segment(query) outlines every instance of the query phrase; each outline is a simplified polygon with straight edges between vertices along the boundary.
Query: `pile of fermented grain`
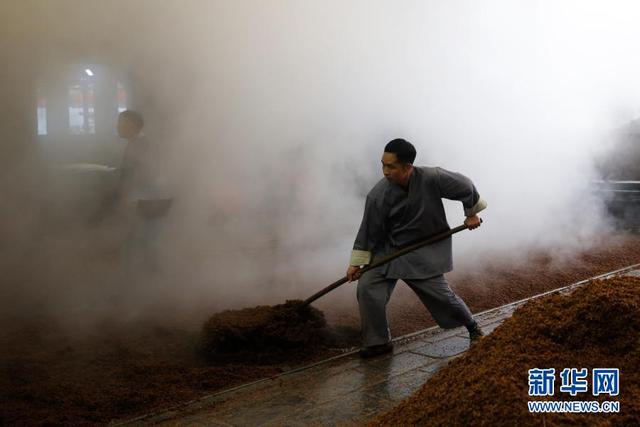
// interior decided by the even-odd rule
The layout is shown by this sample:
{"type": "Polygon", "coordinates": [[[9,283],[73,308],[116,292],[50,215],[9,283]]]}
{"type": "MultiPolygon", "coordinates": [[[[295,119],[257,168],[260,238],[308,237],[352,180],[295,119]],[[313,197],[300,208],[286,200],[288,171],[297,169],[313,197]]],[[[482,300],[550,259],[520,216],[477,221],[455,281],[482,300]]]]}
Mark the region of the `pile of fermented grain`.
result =
{"type": "Polygon", "coordinates": [[[267,363],[290,358],[292,352],[302,349],[308,352],[327,341],[330,334],[322,312],[297,300],[292,300],[276,306],[260,306],[238,310],[228,310],[212,315],[204,325],[202,331],[202,350],[207,358],[215,360],[248,360],[267,363]]]}
{"type": "Polygon", "coordinates": [[[455,360],[436,374],[417,392],[392,410],[374,419],[371,425],[434,425],[443,426],[462,425],[556,425],[560,424],[583,425],[640,425],[640,304],[640,277],[621,277],[608,280],[594,281],[568,295],[556,295],[530,302],[518,310],[489,336],[484,338],[465,355],[455,360]],[[527,400],[542,400],[528,396],[528,370],[533,368],[556,368],[555,395],[548,400],[619,400],[620,414],[529,414],[527,400]],[[620,394],[616,398],[604,394],[594,398],[591,393],[591,368],[620,368],[620,394]],[[560,372],[565,368],[589,368],[589,391],[573,398],[567,393],[560,393],[560,372]]]}

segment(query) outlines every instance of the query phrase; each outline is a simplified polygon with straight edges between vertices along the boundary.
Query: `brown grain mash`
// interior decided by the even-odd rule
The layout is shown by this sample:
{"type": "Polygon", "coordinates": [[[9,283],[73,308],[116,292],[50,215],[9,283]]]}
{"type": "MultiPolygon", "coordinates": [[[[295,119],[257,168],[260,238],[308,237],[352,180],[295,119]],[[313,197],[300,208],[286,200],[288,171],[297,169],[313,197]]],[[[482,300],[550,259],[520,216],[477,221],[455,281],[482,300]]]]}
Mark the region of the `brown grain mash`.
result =
{"type": "Polygon", "coordinates": [[[370,425],[490,426],[610,425],[625,426],[640,425],[640,303],[640,277],[620,277],[607,280],[593,281],[567,295],[555,295],[532,301],[520,308],[491,334],[436,374],[417,392],[392,410],[374,419],[370,425]],[[555,395],[547,400],[619,400],[620,414],[529,414],[527,401],[543,399],[528,396],[528,370],[534,368],[556,368],[555,395]],[[620,368],[620,395],[615,397],[604,395],[593,397],[591,393],[591,368],[620,368]],[[560,372],[565,368],[588,368],[589,391],[573,398],[567,393],[560,393],[560,372]]]}

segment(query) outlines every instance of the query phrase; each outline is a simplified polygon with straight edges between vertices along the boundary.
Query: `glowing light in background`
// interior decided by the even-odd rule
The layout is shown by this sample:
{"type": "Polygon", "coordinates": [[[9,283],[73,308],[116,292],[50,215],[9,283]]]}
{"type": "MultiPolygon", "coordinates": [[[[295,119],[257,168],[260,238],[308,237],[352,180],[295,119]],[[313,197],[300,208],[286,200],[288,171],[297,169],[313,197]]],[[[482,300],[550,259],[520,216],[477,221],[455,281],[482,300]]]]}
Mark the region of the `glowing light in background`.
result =
{"type": "Polygon", "coordinates": [[[118,106],[117,107],[118,113],[125,111],[127,108],[127,96],[126,91],[123,84],[121,82],[117,82],[117,102],[118,106]]]}
{"type": "Polygon", "coordinates": [[[37,135],[47,135],[47,98],[38,91],[37,102],[37,135]]]}

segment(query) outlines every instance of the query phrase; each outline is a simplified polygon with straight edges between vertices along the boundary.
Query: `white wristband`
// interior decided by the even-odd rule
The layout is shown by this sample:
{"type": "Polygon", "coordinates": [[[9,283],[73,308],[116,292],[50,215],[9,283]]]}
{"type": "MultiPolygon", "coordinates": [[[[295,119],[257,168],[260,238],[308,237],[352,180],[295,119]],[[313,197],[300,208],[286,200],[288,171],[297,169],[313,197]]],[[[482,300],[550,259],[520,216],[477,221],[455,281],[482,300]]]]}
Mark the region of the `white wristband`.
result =
{"type": "Polygon", "coordinates": [[[370,263],[371,256],[371,252],[362,250],[358,250],[354,249],[351,254],[350,265],[353,266],[357,266],[366,265],[370,263]]]}
{"type": "Polygon", "coordinates": [[[487,207],[487,203],[484,199],[480,198],[478,201],[472,208],[468,209],[464,209],[464,215],[468,217],[476,215],[478,213],[483,210],[487,207]]]}

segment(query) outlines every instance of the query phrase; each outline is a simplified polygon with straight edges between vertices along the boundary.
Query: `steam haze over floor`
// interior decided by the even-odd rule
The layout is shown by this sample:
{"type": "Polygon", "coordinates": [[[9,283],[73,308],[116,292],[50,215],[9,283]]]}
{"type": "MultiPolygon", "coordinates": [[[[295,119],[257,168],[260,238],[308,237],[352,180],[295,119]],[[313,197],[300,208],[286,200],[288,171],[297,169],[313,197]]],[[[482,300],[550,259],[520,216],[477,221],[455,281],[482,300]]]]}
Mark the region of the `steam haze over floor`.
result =
{"type": "MultiPolygon", "coordinates": [[[[400,136],[414,143],[419,153],[415,164],[442,167],[470,176],[488,205],[481,229],[454,236],[455,265],[479,267],[497,256],[526,255],[526,248],[543,247],[565,255],[585,246],[608,227],[600,204],[588,193],[594,155],[606,149],[611,131],[640,114],[639,8],[635,2],[381,1],[77,1],[5,1],[0,7],[0,44],[4,60],[0,78],[3,207],[1,214],[2,300],[10,312],[63,314],[108,312],[112,295],[126,296],[123,310],[131,315],[154,310],[157,306],[229,308],[305,297],[344,274],[368,189],[381,177],[380,156],[386,141],[400,136]],[[161,152],[175,202],[159,236],[164,266],[162,276],[136,283],[123,283],[114,256],[122,238],[108,223],[92,227],[84,221],[68,221],[63,230],[48,229],[47,213],[39,209],[50,164],[66,160],[36,141],[35,91],[62,63],[119,66],[128,74],[136,95],[131,106],[145,114],[145,132],[161,152]]],[[[461,203],[446,203],[451,227],[464,221],[461,203]]],[[[67,161],[104,162],[89,155],[67,161]]],[[[112,146],[123,146],[113,129],[112,146]]]]}

